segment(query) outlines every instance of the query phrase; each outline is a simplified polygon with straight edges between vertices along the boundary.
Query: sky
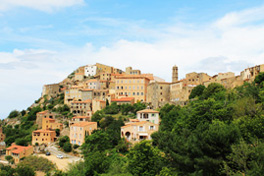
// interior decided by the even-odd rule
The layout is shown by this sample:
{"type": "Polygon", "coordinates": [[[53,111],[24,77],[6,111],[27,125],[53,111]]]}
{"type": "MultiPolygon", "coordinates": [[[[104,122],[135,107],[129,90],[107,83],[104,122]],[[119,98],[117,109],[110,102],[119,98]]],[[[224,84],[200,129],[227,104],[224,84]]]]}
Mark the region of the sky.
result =
{"type": "Polygon", "coordinates": [[[11,111],[16,109],[20,111],[28,107],[40,97],[43,85],[60,82],[69,74],[80,66],[90,64],[101,63],[125,70],[128,65],[145,73],[151,73],[170,82],[172,66],[176,64],[179,68],[179,77],[184,78],[186,73],[193,72],[205,72],[212,75],[222,72],[232,71],[238,75],[243,69],[264,63],[264,2],[259,0],[223,0],[219,1],[213,0],[168,0],[164,1],[156,0],[136,0],[130,1],[116,0],[24,0],[0,0],[0,119],[6,118],[11,111]]]}

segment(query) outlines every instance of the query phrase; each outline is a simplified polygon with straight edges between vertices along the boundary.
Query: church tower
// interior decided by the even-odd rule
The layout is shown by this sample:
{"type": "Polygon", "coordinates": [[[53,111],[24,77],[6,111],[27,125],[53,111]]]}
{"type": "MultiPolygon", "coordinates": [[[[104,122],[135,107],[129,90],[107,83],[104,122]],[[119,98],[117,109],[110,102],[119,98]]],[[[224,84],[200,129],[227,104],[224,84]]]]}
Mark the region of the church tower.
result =
{"type": "Polygon", "coordinates": [[[178,81],[178,68],[175,64],[175,66],[173,66],[172,71],[172,83],[174,83],[178,81]]]}

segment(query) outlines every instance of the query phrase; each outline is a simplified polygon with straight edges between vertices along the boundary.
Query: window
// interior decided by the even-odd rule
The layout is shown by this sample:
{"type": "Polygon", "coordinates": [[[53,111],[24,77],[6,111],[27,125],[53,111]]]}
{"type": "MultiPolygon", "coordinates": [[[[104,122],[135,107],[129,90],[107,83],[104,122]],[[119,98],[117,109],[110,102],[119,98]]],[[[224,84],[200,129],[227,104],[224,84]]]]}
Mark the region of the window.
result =
{"type": "Polygon", "coordinates": [[[160,85],[160,89],[163,89],[162,85],[161,87],[160,85]]]}
{"type": "Polygon", "coordinates": [[[141,93],[142,97],[144,94],[142,91],[141,93]]]}
{"type": "Polygon", "coordinates": [[[139,126],[139,131],[143,131],[143,126],[139,126]]]}
{"type": "Polygon", "coordinates": [[[160,92],[160,95],[162,95],[162,92],[160,92]]]}
{"type": "Polygon", "coordinates": [[[138,97],[139,96],[139,92],[137,92],[138,97]]]}
{"type": "Polygon", "coordinates": [[[135,95],[135,92],[133,92],[133,95],[135,95]]]}
{"type": "Polygon", "coordinates": [[[156,116],[154,115],[156,114],[152,113],[152,117],[156,116]]]}
{"type": "Polygon", "coordinates": [[[149,128],[150,130],[154,130],[155,129],[154,126],[150,126],[149,128]]]}
{"type": "Polygon", "coordinates": [[[137,86],[137,90],[139,90],[139,86],[137,86]]]}
{"type": "Polygon", "coordinates": [[[119,89],[119,86],[117,86],[117,89],[119,89]]]}

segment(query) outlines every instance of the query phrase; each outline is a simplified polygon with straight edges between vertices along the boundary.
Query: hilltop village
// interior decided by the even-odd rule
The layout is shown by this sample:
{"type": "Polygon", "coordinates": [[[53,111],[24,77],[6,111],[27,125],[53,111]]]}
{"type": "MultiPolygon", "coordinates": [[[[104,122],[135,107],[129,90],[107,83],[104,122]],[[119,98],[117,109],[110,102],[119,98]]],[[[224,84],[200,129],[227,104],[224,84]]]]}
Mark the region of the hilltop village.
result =
{"type": "MultiPolygon", "coordinates": [[[[207,87],[212,83],[216,83],[220,84],[226,89],[232,89],[238,86],[242,86],[246,82],[251,83],[258,76],[260,72],[264,72],[264,64],[246,68],[238,76],[231,72],[221,73],[211,76],[206,73],[198,73],[194,72],[186,74],[185,79],[178,80],[178,66],[172,66],[172,82],[165,82],[165,80],[150,73],[141,73],[141,70],[135,70],[131,67],[127,67],[124,71],[113,67],[97,63],[94,65],[87,65],[78,68],[60,83],[44,85],[42,95],[30,108],[26,113],[30,114],[33,108],[39,108],[33,116],[34,123],[27,127],[32,129],[31,140],[31,145],[26,146],[15,144],[11,139],[5,140],[8,136],[3,131],[0,126],[0,149],[2,152],[6,151],[6,155],[12,156],[14,164],[18,164],[23,158],[42,151],[47,151],[48,146],[51,146],[61,138],[66,136],[72,146],[82,146],[85,142],[85,137],[90,135],[95,131],[101,128],[98,124],[101,123],[102,119],[94,120],[101,111],[110,107],[111,110],[118,106],[141,107],[128,111],[124,119],[124,125],[120,127],[120,138],[124,138],[128,142],[133,145],[143,140],[148,140],[152,139],[151,134],[159,130],[161,120],[159,111],[164,105],[169,104],[183,106],[187,105],[192,99],[190,95],[193,89],[201,84],[207,87]]],[[[19,121],[9,119],[4,122],[14,129],[16,125],[23,124],[23,120],[19,121]]]]}

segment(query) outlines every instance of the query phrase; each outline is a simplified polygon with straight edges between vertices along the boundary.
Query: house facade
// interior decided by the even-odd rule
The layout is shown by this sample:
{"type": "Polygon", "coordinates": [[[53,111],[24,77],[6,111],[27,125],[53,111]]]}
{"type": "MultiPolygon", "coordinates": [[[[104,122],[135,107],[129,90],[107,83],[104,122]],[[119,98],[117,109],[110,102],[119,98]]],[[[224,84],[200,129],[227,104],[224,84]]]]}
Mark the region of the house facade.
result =
{"type": "Polygon", "coordinates": [[[14,163],[17,164],[20,162],[21,158],[23,158],[29,156],[33,154],[33,146],[29,146],[25,147],[26,146],[20,146],[13,143],[10,147],[6,148],[6,155],[9,155],[13,157],[14,159],[14,163]]]}
{"type": "Polygon", "coordinates": [[[143,121],[145,121],[153,123],[158,125],[160,122],[159,115],[159,111],[157,111],[150,109],[147,109],[139,111],[137,113],[137,119],[142,122],[143,121]]]}
{"type": "Polygon", "coordinates": [[[73,144],[82,145],[85,141],[85,137],[86,135],[90,135],[92,132],[92,131],[97,129],[97,122],[80,122],[78,123],[74,123],[74,124],[70,126],[70,143],[73,144]]]}
{"type": "Polygon", "coordinates": [[[157,131],[158,131],[159,126],[160,125],[156,124],[146,121],[140,121],[142,122],[137,122],[126,125],[121,127],[121,137],[124,138],[133,144],[139,142],[143,140],[151,140],[151,134],[157,131]]]}
{"type": "Polygon", "coordinates": [[[46,145],[51,143],[55,141],[56,139],[56,132],[54,131],[42,129],[41,130],[37,130],[32,132],[32,145],[35,145],[37,142],[40,146],[42,144],[46,144],[46,145]]]}

